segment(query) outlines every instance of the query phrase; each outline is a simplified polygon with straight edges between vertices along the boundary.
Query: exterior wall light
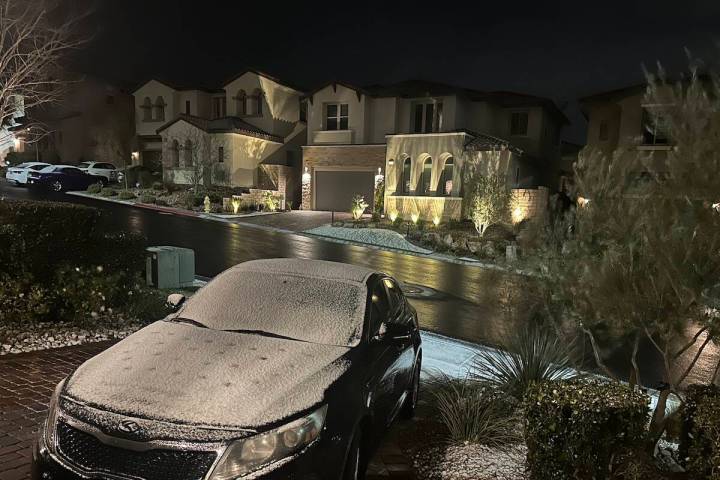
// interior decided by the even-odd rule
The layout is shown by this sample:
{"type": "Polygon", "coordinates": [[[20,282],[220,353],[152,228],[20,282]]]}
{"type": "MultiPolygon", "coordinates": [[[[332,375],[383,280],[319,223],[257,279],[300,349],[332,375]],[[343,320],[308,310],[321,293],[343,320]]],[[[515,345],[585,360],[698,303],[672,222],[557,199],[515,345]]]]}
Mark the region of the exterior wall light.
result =
{"type": "Polygon", "coordinates": [[[577,199],[577,202],[580,207],[585,207],[590,203],[590,199],[583,197],[579,196],[577,199]]]}
{"type": "Polygon", "coordinates": [[[308,170],[308,168],[306,165],[305,170],[302,176],[302,183],[305,184],[309,184],[311,179],[311,175],[308,170]]]}
{"type": "Polygon", "coordinates": [[[389,166],[393,166],[394,164],[394,159],[389,159],[387,163],[388,163],[389,166]]]}
{"type": "Polygon", "coordinates": [[[525,211],[519,206],[515,208],[514,208],[512,212],[511,211],[512,220],[515,224],[519,223],[525,219],[525,211]]]}

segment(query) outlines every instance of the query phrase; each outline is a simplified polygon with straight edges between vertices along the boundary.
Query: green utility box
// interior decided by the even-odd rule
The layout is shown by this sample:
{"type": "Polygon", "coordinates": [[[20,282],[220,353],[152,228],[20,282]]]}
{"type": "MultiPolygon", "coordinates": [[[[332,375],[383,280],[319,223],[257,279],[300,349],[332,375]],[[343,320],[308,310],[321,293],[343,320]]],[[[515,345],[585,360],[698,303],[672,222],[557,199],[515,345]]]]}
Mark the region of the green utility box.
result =
{"type": "Polygon", "coordinates": [[[156,288],[165,289],[188,287],[192,286],[195,278],[195,267],[194,250],[185,248],[170,246],[154,246],[147,248],[146,271],[146,276],[147,284],[156,288]]]}

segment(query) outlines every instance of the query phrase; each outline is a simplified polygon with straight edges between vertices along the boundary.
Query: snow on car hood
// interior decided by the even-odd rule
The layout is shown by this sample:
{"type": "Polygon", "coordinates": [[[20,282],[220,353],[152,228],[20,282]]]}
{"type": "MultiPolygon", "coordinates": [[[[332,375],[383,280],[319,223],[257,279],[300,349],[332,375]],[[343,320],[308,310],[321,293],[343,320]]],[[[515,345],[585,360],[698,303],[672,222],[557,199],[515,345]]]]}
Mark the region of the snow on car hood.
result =
{"type": "Polygon", "coordinates": [[[326,389],[348,369],[349,362],[341,358],[348,348],[208,329],[182,324],[159,321],[137,332],[81,365],[68,381],[65,394],[77,400],[108,411],[166,421],[208,426],[255,428],[286,418],[322,402],[326,389]]]}

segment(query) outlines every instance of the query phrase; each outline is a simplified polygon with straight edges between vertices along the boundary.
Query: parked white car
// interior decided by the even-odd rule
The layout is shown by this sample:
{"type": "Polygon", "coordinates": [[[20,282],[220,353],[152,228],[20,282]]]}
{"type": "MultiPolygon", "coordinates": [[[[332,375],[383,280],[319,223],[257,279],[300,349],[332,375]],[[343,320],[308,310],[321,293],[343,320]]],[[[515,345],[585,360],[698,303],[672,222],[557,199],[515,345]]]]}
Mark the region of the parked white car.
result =
{"type": "Polygon", "coordinates": [[[109,183],[118,181],[118,171],[114,164],[102,162],[83,162],[78,165],[79,169],[92,175],[105,177],[109,183]]]}
{"type": "Polygon", "coordinates": [[[40,162],[26,162],[7,169],[6,176],[7,181],[14,183],[17,185],[26,185],[28,181],[28,173],[31,171],[38,171],[50,165],[51,164],[40,162]]]}

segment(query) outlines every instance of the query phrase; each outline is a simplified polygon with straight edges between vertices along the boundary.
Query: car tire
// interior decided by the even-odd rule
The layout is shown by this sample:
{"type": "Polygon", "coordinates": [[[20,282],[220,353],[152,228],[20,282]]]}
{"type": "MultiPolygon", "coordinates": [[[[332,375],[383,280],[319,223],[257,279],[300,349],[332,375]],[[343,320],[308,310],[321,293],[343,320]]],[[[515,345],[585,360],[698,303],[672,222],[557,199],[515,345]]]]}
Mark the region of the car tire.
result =
{"type": "Polygon", "coordinates": [[[59,180],[52,183],[51,187],[53,191],[57,192],[61,192],[63,190],[63,186],[61,182],[59,180]]]}
{"type": "Polygon", "coordinates": [[[344,470],[342,480],[364,480],[365,478],[366,467],[362,445],[362,432],[359,427],[357,431],[354,435],[348,452],[344,470]]]}
{"type": "Polygon", "coordinates": [[[400,418],[408,420],[414,417],[418,399],[419,398],[420,380],[421,365],[422,361],[421,357],[419,356],[414,367],[412,381],[411,385],[400,412],[400,418]]]}

